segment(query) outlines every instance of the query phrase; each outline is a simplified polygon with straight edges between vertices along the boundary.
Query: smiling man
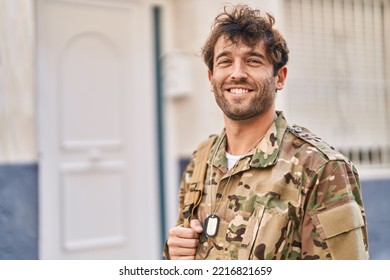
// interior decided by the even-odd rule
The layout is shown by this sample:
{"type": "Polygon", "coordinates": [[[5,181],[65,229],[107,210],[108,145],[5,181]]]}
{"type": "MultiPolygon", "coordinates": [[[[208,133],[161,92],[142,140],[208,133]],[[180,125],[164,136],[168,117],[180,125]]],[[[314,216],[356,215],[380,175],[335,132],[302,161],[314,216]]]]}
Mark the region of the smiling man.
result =
{"type": "Polygon", "coordinates": [[[285,40],[274,27],[274,17],[243,5],[224,8],[224,12],[216,17],[214,27],[203,49],[203,56],[208,69],[208,75],[216,101],[224,114],[225,127],[220,134],[201,143],[183,175],[179,195],[180,209],[177,225],[169,230],[168,238],[165,248],[165,256],[169,259],[368,259],[368,241],[364,210],[357,171],[349,160],[332,147],[303,127],[289,126],[282,112],[275,111],[275,98],[277,91],[283,89],[287,74],[288,49],[285,40]]]}

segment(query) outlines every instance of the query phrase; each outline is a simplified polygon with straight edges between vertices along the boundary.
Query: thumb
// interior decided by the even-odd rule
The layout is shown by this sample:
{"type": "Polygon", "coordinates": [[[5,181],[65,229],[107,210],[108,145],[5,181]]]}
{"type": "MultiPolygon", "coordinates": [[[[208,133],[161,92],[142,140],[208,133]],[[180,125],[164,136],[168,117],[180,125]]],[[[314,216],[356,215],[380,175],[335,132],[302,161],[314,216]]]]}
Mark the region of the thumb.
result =
{"type": "Polygon", "coordinates": [[[197,219],[192,219],[190,222],[190,226],[195,232],[200,233],[203,231],[203,228],[199,220],[197,219]]]}

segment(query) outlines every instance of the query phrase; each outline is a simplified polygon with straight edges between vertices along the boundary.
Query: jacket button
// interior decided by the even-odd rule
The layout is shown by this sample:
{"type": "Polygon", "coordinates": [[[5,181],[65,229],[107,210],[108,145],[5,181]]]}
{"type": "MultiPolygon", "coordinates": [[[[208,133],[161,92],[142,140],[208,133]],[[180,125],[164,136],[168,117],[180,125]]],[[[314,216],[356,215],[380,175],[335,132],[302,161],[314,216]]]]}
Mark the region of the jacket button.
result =
{"type": "Polygon", "coordinates": [[[294,131],[298,133],[301,133],[303,131],[301,127],[296,127],[298,126],[294,127],[294,131]]]}

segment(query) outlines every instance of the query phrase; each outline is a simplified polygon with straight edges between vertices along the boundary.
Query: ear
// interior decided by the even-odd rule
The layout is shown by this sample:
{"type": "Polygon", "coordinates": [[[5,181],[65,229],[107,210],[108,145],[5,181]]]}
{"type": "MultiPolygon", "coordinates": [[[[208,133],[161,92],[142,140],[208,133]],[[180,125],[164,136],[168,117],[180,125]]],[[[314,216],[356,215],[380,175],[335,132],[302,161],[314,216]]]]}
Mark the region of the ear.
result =
{"type": "Polygon", "coordinates": [[[210,82],[212,82],[213,72],[210,70],[208,70],[208,78],[210,82]]]}
{"type": "Polygon", "coordinates": [[[287,76],[287,68],[288,67],[284,66],[279,69],[277,74],[276,77],[275,82],[275,86],[276,90],[282,90],[284,88],[284,84],[287,76]]]}
{"type": "Polygon", "coordinates": [[[208,70],[208,77],[210,84],[210,91],[213,92],[214,92],[212,79],[213,77],[213,72],[210,70],[208,70]]]}

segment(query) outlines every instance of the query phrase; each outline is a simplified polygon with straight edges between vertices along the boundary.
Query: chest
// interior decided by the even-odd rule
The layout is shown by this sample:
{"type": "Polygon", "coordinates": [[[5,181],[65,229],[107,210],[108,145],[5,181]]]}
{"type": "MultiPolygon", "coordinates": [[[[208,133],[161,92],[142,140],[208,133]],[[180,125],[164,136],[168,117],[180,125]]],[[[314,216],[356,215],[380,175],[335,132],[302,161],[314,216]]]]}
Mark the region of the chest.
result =
{"type": "Polygon", "coordinates": [[[209,215],[217,215],[220,220],[217,234],[213,238],[202,236],[198,254],[199,258],[227,259],[270,258],[279,252],[286,243],[293,226],[298,224],[299,206],[301,202],[301,175],[300,170],[290,165],[281,163],[271,167],[262,169],[256,168],[238,168],[230,177],[219,170],[209,173],[205,186],[204,194],[197,215],[203,224],[209,215]]]}

